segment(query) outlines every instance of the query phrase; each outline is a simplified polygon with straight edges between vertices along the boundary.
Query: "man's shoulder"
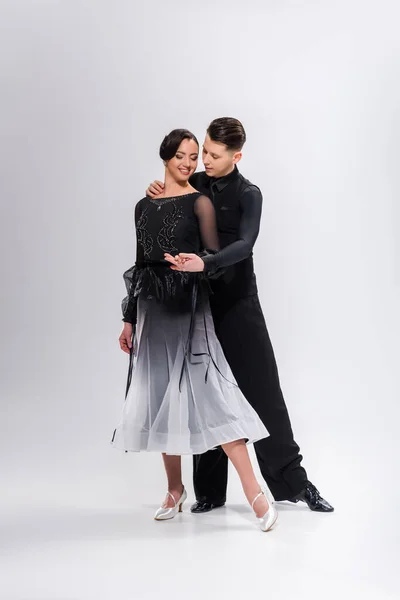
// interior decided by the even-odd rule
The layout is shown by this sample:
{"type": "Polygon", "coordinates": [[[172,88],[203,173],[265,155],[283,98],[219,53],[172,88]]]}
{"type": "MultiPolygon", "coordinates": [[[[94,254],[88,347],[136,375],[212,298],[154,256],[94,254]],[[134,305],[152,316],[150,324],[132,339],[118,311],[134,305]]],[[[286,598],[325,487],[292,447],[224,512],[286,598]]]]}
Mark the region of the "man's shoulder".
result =
{"type": "Polygon", "coordinates": [[[209,178],[208,177],[205,171],[201,171],[193,174],[190,178],[190,184],[197,188],[199,186],[204,186],[207,182],[209,178]]]}
{"type": "Polygon", "coordinates": [[[261,192],[260,188],[242,175],[242,173],[239,173],[239,178],[238,176],[239,181],[240,191],[243,192],[252,191],[257,193],[257,192],[261,194],[261,192]]]}

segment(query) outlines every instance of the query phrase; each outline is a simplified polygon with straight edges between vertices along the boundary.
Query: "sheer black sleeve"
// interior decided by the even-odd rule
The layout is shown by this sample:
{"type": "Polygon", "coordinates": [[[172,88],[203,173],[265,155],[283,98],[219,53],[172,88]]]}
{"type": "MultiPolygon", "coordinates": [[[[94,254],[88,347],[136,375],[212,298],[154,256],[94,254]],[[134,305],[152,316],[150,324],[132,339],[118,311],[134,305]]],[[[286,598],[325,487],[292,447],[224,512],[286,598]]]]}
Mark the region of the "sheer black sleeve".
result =
{"type": "Polygon", "coordinates": [[[215,251],[219,249],[219,242],[217,228],[216,215],[214,207],[211,201],[207,196],[201,195],[196,200],[194,206],[194,211],[198,220],[201,239],[202,244],[204,249],[214,250],[215,251]]]}
{"type": "MultiPolygon", "coordinates": [[[[136,280],[135,281],[136,273],[136,267],[134,266],[125,272],[123,276],[127,291],[127,296],[122,301],[122,305],[123,321],[135,325],[137,320],[137,300],[134,295],[136,280]]],[[[134,216],[136,227],[141,214],[141,200],[136,204],[134,216]]]]}
{"type": "Polygon", "coordinates": [[[262,208],[262,195],[260,190],[255,186],[250,186],[242,193],[240,201],[241,218],[238,233],[238,240],[227,246],[217,253],[203,257],[205,265],[205,274],[212,275],[220,269],[228,267],[241,261],[250,256],[259,233],[262,208]]]}

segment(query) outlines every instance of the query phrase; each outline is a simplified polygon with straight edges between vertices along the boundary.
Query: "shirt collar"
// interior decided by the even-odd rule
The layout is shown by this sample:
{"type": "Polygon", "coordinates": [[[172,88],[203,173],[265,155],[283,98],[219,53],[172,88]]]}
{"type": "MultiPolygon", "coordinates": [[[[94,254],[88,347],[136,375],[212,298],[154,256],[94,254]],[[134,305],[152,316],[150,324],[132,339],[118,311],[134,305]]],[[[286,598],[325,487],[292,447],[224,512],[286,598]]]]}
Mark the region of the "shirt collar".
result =
{"type": "Polygon", "coordinates": [[[232,181],[238,177],[239,173],[237,166],[235,165],[234,169],[232,172],[225,176],[219,178],[215,178],[211,177],[210,180],[210,185],[215,188],[220,192],[232,181]]]}

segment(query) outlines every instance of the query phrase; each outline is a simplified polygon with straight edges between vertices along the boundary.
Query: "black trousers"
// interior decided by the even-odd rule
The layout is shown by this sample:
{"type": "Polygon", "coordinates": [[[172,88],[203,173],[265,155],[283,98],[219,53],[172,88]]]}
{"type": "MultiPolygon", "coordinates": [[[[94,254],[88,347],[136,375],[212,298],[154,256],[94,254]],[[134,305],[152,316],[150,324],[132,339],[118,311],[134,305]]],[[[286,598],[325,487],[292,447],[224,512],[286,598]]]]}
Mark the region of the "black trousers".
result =
{"type": "MultiPolygon", "coordinates": [[[[303,489],[307,479],[306,471],[301,465],[300,449],[294,439],[289,416],[281,390],[278,372],[273,350],[258,297],[254,295],[236,301],[229,306],[216,302],[215,297],[210,299],[216,332],[226,357],[239,386],[246,398],[256,411],[270,433],[269,437],[259,441],[254,444],[256,454],[262,475],[276,500],[291,499],[303,489]]],[[[215,503],[224,503],[226,499],[228,460],[222,449],[218,448],[201,455],[194,456],[194,487],[197,500],[215,503]]]]}

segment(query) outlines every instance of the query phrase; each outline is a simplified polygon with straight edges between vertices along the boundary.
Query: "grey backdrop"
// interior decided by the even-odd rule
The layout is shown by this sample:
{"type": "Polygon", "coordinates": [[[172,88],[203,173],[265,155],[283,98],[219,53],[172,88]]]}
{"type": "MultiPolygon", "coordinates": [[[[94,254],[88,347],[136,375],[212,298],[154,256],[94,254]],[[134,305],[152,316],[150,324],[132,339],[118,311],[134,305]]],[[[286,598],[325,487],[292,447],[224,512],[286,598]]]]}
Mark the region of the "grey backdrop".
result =
{"type": "MultiPolygon", "coordinates": [[[[123,271],[134,262],[133,208],[150,181],[164,174],[157,150],[162,136],[174,127],[188,127],[201,138],[209,121],[219,115],[241,118],[249,134],[240,170],[263,189],[264,201],[262,229],[255,251],[260,296],[278,361],[283,389],[309,474],[329,500],[340,507],[351,493],[358,500],[372,494],[399,501],[398,467],[399,371],[399,168],[400,43],[398,33],[399,5],[395,0],[275,1],[164,2],[160,1],[1,1],[0,40],[1,90],[1,391],[2,503],[11,512],[30,506],[125,506],[161,500],[165,485],[160,458],[154,455],[122,455],[107,445],[122,405],[127,363],[118,346],[123,271]]],[[[243,502],[238,480],[231,477],[229,499],[243,502]]],[[[190,488],[190,459],[184,459],[185,478],[190,488]]]]}

